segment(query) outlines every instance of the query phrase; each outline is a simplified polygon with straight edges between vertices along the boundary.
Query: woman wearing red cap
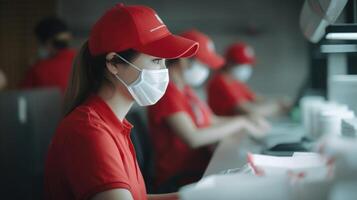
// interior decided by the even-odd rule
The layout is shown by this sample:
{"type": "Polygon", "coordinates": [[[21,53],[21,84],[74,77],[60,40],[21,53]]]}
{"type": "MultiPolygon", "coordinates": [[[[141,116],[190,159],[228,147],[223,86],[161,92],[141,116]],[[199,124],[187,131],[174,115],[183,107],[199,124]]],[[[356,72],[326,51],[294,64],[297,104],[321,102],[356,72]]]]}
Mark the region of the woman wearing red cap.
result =
{"type": "Polygon", "coordinates": [[[135,151],[130,139],[130,132],[132,125],[124,118],[135,101],[142,106],[155,104],[164,94],[168,84],[169,78],[168,71],[164,63],[166,58],[188,57],[194,55],[198,48],[198,43],[178,36],[172,35],[153,9],[143,6],[126,6],[119,4],[106,12],[96,23],[91,31],[89,39],[83,46],[74,64],[71,81],[65,97],[65,116],[59,125],[49,149],[45,170],[45,199],[77,199],[112,200],[173,199],[177,199],[177,194],[158,195],[154,196],[146,194],[146,188],[136,158],[135,151]]]}
{"type": "Polygon", "coordinates": [[[277,115],[288,109],[288,103],[284,101],[268,101],[256,96],[256,95],[246,84],[252,73],[254,62],[255,64],[255,55],[252,48],[244,43],[236,43],[229,47],[226,54],[226,64],[220,69],[216,73],[209,82],[207,87],[208,99],[208,103],[211,108],[217,115],[224,116],[230,116],[240,114],[245,114],[267,116],[277,115]]]}
{"type": "Polygon", "coordinates": [[[197,31],[189,31],[182,34],[182,36],[199,42],[200,47],[197,53],[193,59],[176,59],[168,61],[168,67],[170,75],[170,82],[166,92],[162,99],[155,105],[148,107],[149,128],[152,136],[155,149],[156,167],[156,187],[165,191],[174,191],[179,187],[190,182],[197,181],[202,175],[207,165],[211,155],[209,145],[213,144],[226,137],[238,133],[243,129],[247,130],[257,137],[261,137],[266,126],[263,120],[257,120],[259,125],[252,123],[246,119],[241,117],[225,118],[219,118],[214,116],[206,104],[201,100],[198,97],[190,86],[196,86],[202,83],[207,78],[208,72],[204,71],[206,65],[216,68],[223,64],[225,60],[215,53],[212,41],[205,35],[197,31]]]}
{"type": "Polygon", "coordinates": [[[71,34],[66,25],[63,21],[55,17],[50,17],[42,20],[35,28],[35,32],[39,45],[38,53],[39,59],[29,70],[21,84],[21,88],[35,88],[54,87],[60,89],[63,94],[66,90],[73,62],[76,52],[68,47],[71,40],[71,34]]]}

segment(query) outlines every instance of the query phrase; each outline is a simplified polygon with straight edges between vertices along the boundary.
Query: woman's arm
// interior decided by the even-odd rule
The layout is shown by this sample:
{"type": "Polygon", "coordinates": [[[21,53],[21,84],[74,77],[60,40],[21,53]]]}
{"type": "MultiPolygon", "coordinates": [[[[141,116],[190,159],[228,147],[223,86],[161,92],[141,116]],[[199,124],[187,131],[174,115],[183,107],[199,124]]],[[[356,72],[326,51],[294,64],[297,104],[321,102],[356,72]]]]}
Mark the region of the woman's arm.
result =
{"type": "Polygon", "coordinates": [[[238,114],[252,114],[261,116],[265,117],[274,116],[278,116],[286,113],[291,110],[292,104],[292,103],[290,99],[286,97],[282,97],[277,99],[270,99],[264,98],[261,96],[256,96],[256,100],[253,102],[248,102],[237,104],[235,108],[235,113],[238,114]]]}
{"type": "Polygon", "coordinates": [[[250,114],[262,116],[267,117],[272,116],[276,116],[281,114],[282,112],[281,106],[276,102],[272,101],[265,101],[263,102],[256,103],[254,102],[247,102],[242,104],[238,104],[235,109],[235,112],[238,114],[246,114],[250,115],[250,114]]]}
{"type": "Polygon", "coordinates": [[[192,148],[197,148],[217,142],[226,137],[230,135],[238,133],[244,130],[257,136],[262,135],[267,131],[258,124],[254,124],[248,120],[244,117],[239,117],[221,118],[215,117],[215,122],[212,126],[205,128],[197,128],[196,126],[188,114],[184,112],[179,112],[168,117],[167,120],[168,124],[174,131],[180,137],[192,148]]]}

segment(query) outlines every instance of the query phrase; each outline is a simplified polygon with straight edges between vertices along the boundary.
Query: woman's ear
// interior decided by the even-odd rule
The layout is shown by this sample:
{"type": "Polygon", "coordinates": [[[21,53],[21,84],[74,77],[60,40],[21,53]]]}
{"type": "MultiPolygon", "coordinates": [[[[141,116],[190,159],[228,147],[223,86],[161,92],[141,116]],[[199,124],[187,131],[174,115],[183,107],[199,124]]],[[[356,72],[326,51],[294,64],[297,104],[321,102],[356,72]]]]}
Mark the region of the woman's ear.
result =
{"type": "Polygon", "coordinates": [[[113,74],[117,74],[119,71],[115,63],[116,62],[113,62],[114,59],[116,55],[116,53],[112,52],[111,52],[107,54],[106,57],[106,66],[109,72],[113,74]]]}

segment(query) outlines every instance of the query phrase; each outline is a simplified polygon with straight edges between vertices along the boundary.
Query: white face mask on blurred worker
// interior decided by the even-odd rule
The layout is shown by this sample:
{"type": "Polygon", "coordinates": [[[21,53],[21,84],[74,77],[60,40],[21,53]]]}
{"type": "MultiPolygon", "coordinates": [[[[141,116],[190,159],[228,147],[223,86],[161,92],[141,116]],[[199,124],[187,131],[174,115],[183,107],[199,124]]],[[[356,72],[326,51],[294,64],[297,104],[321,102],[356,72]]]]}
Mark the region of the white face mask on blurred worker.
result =
{"type": "Polygon", "coordinates": [[[190,67],[184,70],[183,76],[186,83],[192,86],[196,87],[202,85],[207,79],[209,75],[209,71],[208,66],[205,65],[197,60],[193,60],[190,67]]]}
{"type": "Polygon", "coordinates": [[[243,82],[247,82],[250,78],[252,74],[253,70],[251,65],[247,64],[243,64],[241,65],[233,66],[232,71],[231,69],[233,77],[238,80],[243,82]]]}

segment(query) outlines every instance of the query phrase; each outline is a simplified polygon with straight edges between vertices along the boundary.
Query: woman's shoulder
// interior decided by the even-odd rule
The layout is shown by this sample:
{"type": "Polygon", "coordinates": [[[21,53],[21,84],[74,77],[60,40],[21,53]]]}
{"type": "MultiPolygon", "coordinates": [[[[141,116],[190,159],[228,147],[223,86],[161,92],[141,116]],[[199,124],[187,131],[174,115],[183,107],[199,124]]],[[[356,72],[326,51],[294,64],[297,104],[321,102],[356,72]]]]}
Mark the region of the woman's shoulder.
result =
{"type": "Polygon", "coordinates": [[[100,122],[102,121],[99,114],[96,111],[91,105],[83,104],[74,109],[73,112],[70,113],[69,117],[79,121],[88,122],[86,121],[95,122],[100,122]]]}
{"type": "Polygon", "coordinates": [[[86,132],[96,130],[101,130],[105,127],[103,126],[104,122],[100,117],[100,115],[91,107],[87,105],[81,105],[76,108],[64,118],[63,119],[59,125],[59,130],[66,130],[70,132],[85,132],[81,130],[86,130],[86,132]]]}
{"type": "Polygon", "coordinates": [[[102,141],[107,141],[110,137],[108,130],[103,123],[96,112],[88,106],[79,106],[61,120],[57,128],[54,136],[52,141],[52,145],[54,148],[67,149],[75,148],[75,146],[87,144],[92,146],[102,141]]]}
{"type": "Polygon", "coordinates": [[[208,89],[212,89],[216,87],[221,88],[223,84],[224,85],[227,84],[227,81],[225,76],[221,73],[216,72],[208,82],[208,89]]]}

